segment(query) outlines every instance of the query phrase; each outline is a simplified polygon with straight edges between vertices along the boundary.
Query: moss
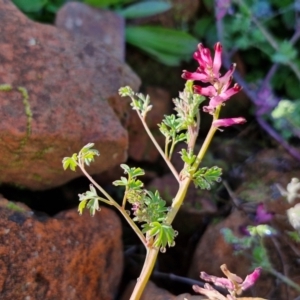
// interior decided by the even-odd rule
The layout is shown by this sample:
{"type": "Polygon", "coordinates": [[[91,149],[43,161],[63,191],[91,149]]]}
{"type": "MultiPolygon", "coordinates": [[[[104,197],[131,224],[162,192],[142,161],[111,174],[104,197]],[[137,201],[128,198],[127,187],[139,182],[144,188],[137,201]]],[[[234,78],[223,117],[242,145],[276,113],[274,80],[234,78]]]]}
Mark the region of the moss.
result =
{"type": "Polygon", "coordinates": [[[12,90],[12,86],[9,84],[1,84],[0,87],[0,91],[2,91],[7,92],[12,90]]]}
{"type": "Polygon", "coordinates": [[[21,94],[23,98],[23,104],[25,109],[25,113],[27,118],[27,125],[26,140],[26,142],[31,133],[31,127],[33,115],[30,107],[29,98],[28,92],[26,88],[19,86],[17,89],[21,94]]]}
{"type": "MultiPolygon", "coordinates": [[[[18,88],[17,86],[17,91],[20,92],[21,95],[23,100],[23,104],[25,109],[25,113],[27,118],[27,125],[26,134],[25,138],[22,139],[20,143],[20,147],[19,151],[24,147],[31,133],[31,126],[33,115],[30,106],[29,99],[29,95],[27,89],[24,87],[19,86],[18,88]]],[[[13,90],[13,86],[9,84],[1,84],[0,87],[0,91],[7,92],[11,91],[13,90]]]]}
{"type": "Polygon", "coordinates": [[[14,211],[21,212],[25,212],[26,210],[13,202],[9,201],[8,202],[6,206],[6,208],[7,208],[14,211]]]}
{"type": "Polygon", "coordinates": [[[43,178],[38,174],[33,174],[32,177],[35,181],[40,181],[38,182],[43,181],[43,178]]]}
{"type": "Polygon", "coordinates": [[[54,147],[52,146],[48,146],[50,147],[47,147],[35,153],[34,158],[35,159],[43,159],[45,154],[49,153],[54,150],[54,147]]]}

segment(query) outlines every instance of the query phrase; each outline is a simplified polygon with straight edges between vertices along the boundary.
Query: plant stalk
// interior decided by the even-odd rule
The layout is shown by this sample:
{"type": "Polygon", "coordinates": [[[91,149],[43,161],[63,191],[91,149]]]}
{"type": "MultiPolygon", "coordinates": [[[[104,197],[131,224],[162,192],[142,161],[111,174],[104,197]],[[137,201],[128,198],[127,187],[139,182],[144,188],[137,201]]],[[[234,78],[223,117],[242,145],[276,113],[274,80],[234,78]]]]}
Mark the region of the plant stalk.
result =
{"type": "Polygon", "coordinates": [[[130,217],[125,210],[97,183],[89,174],[82,165],[78,165],[84,174],[96,188],[102,192],[107,198],[110,203],[107,203],[111,205],[112,205],[118,209],[119,211],[124,217],[128,223],[138,236],[145,247],[147,247],[146,244],[146,240],[143,234],[136,224],[135,223],[130,217]]]}
{"type": "MultiPolygon", "coordinates": [[[[156,262],[157,257],[159,249],[151,247],[147,249],[147,253],[145,262],[139,278],[131,296],[129,300],[139,300],[144,290],[149,279],[153,269],[156,262]]],[[[180,182],[179,189],[174,199],[172,204],[171,209],[168,213],[166,218],[165,223],[171,225],[181,206],[185,198],[189,185],[192,180],[192,176],[183,178],[180,182]]],[[[211,126],[210,130],[197,156],[196,160],[194,164],[196,170],[203,158],[217,129],[217,128],[211,126]]]]}
{"type": "Polygon", "coordinates": [[[147,248],[146,261],[145,259],[144,265],[139,278],[138,279],[132,294],[130,298],[130,300],[138,300],[140,299],[145,288],[149,280],[151,274],[155,265],[159,250],[158,248],[150,247],[152,248],[147,248]]]}
{"type": "Polygon", "coordinates": [[[148,135],[156,148],[160,154],[164,159],[169,168],[174,176],[178,182],[180,182],[179,175],[178,173],[171,162],[165,154],[159,145],[151,132],[148,127],[144,119],[138,110],[137,113],[148,135]]]}

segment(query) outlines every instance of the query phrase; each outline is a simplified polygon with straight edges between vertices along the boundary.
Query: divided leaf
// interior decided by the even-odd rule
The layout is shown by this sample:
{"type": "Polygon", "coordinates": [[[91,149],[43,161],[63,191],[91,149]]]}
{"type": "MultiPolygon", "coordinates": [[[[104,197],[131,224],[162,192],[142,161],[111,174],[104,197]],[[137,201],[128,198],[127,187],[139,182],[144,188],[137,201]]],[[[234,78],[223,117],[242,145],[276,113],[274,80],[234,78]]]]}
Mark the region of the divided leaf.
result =
{"type": "Polygon", "coordinates": [[[85,193],[77,195],[79,196],[79,201],[80,201],[78,209],[78,210],[81,215],[83,211],[86,206],[90,211],[91,216],[94,216],[95,212],[100,210],[99,203],[99,198],[97,194],[97,192],[93,185],[91,183],[90,187],[90,191],[86,191],[85,193]]]}
{"type": "Polygon", "coordinates": [[[174,246],[175,232],[171,225],[163,224],[162,224],[158,222],[153,222],[145,225],[143,231],[143,232],[148,234],[146,236],[155,238],[154,241],[153,246],[160,248],[164,248],[168,245],[170,247],[174,246]]]}
{"type": "Polygon", "coordinates": [[[221,180],[222,170],[218,167],[215,166],[210,168],[204,167],[200,169],[193,174],[193,180],[196,187],[200,187],[202,189],[211,189],[211,186],[216,182],[220,182],[221,180]]]}
{"type": "Polygon", "coordinates": [[[67,170],[69,168],[71,169],[69,170],[76,171],[78,156],[77,158],[77,153],[75,153],[71,156],[73,157],[67,157],[63,158],[63,160],[62,161],[64,170],[67,170]]]}

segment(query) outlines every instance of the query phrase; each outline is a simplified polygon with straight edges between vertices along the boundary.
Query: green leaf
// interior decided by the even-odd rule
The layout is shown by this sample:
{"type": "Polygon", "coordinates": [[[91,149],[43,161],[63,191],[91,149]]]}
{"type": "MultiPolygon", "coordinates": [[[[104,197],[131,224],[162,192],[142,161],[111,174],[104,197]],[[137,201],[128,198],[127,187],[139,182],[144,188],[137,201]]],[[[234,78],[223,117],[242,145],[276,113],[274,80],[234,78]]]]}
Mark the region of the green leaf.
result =
{"type": "Polygon", "coordinates": [[[186,149],[182,149],[179,153],[181,154],[181,157],[184,162],[191,166],[194,162],[196,159],[196,155],[193,154],[193,151],[186,152],[188,151],[186,149]]]}
{"type": "Polygon", "coordinates": [[[126,86],[121,88],[120,87],[119,92],[120,96],[125,97],[127,96],[132,97],[134,96],[134,92],[133,91],[129,86],[126,86]]]}
{"type": "Polygon", "coordinates": [[[297,243],[300,243],[300,232],[294,231],[287,231],[288,236],[294,241],[297,243]]]}
{"type": "Polygon", "coordinates": [[[83,160],[85,164],[89,166],[91,162],[95,161],[94,160],[94,156],[99,156],[100,154],[98,150],[92,148],[94,145],[94,143],[89,143],[83,147],[80,151],[79,153],[79,157],[83,160]]]}
{"type": "Polygon", "coordinates": [[[147,227],[146,225],[142,232],[147,232],[148,237],[154,237],[155,239],[153,245],[156,247],[160,248],[164,248],[168,245],[170,247],[174,246],[175,232],[171,225],[163,224],[162,224],[158,222],[152,222],[147,227]]]}
{"type": "Polygon", "coordinates": [[[22,11],[26,13],[28,13],[39,12],[44,6],[47,2],[47,0],[13,0],[13,3],[22,11]]]}
{"type": "Polygon", "coordinates": [[[63,158],[63,160],[62,161],[64,170],[67,170],[69,167],[72,171],[76,171],[77,163],[77,154],[75,153],[71,156],[73,157],[67,157],[63,158]]]}
{"type": "Polygon", "coordinates": [[[272,60],[272,61],[276,63],[280,63],[284,64],[290,61],[293,61],[297,56],[297,51],[292,44],[288,41],[283,41],[279,46],[278,52],[271,56],[272,60]]]}
{"type": "Polygon", "coordinates": [[[125,174],[128,174],[131,178],[135,178],[139,176],[145,175],[145,174],[144,170],[140,168],[136,168],[134,167],[130,168],[129,166],[125,164],[122,164],[120,165],[122,169],[123,169],[125,174]]]}
{"type": "Polygon", "coordinates": [[[84,0],[83,2],[89,5],[96,7],[106,7],[114,5],[125,4],[133,1],[131,0],[84,0]]]}
{"type": "Polygon", "coordinates": [[[80,215],[82,215],[84,208],[85,208],[88,201],[89,200],[84,200],[80,201],[78,208],[78,211],[80,215]]]}
{"type": "Polygon", "coordinates": [[[141,2],[133,4],[117,12],[125,18],[129,19],[132,18],[136,18],[147,17],[159,14],[168,11],[172,6],[170,3],[162,1],[148,1],[144,2],[141,2]]]}
{"type": "Polygon", "coordinates": [[[84,208],[87,207],[90,211],[90,213],[93,217],[95,213],[95,211],[100,211],[99,202],[99,198],[97,194],[97,192],[94,186],[91,183],[90,187],[90,191],[86,191],[85,193],[77,195],[79,196],[79,200],[80,202],[78,210],[81,215],[82,213],[84,208]]]}
{"type": "Polygon", "coordinates": [[[210,27],[214,26],[214,18],[211,16],[202,16],[201,18],[197,20],[194,26],[193,30],[196,36],[200,39],[202,39],[206,37],[207,31],[210,27]]]}
{"type": "Polygon", "coordinates": [[[143,50],[153,56],[158,60],[168,65],[177,65],[183,60],[190,59],[197,46],[198,41],[192,36],[185,32],[166,28],[158,26],[127,26],[126,29],[126,41],[131,44],[143,50]]]}
{"type": "Polygon", "coordinates": [[[113,185],[118,186],[126,186],[128,185],[128,181],[127,178],[123,177],[121,177],[121,180],[117,180],[113,182],[113,185]]]}
{"type": "Polygon", "coordinates": [[[211,189],[211,187],[215,182],[219,182],[221,181],[222,169],[219,169],[221,168],[215,166],[208,169],[207,167],[202,168],[193,174],[193,180],[196,187],[200,187],[202,189],[211,189]]]}
{"type": "Polygon", "coordinates": [[[276,234],[276,230],[270,226],[266,224],[260,224],[262,225],[252,226],[247,226],[247,230],[248,230],[251,236],[260,236],[258,237],[270,236],[276,234]]]}
{"type": "Polygon", "coordinates": [[[86,207],[90,210],[90,215],[93,216],[95,215],[95,212],[100,210],[99,203],[98,199],[92,199],[87,203],[86,207]]]}

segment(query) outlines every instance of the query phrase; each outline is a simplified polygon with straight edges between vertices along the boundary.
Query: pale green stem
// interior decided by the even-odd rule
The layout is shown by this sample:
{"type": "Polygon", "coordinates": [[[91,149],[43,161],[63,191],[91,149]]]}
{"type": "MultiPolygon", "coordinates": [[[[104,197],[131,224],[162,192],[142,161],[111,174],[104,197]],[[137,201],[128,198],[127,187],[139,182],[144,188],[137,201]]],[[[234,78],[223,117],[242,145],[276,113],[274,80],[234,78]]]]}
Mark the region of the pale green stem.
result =
{"type": "Polygon", "coordinates": [[[130,298],[130,300],[138,300],[140,299],[145,288],[149,280],[151,274],[155,265],[159,250],[159,249],[152,247],[151,248],[147,248],[147,252],[145,262],[139,278],[138,279],[132,294],[130,298]]]}
{"type": "Polygon", "coordinates": [[[97,189],[101,191],[101,194],[102,192],[106,198],[107,196],[108,201],[110,201],[110,205],[112,205],[118,209],[120,213],[121,213],[132,228],[138,236],[146,248],[146,240],[143,234],[136,224],[134,222],[127,213],[111,196],[94,180],[85,169],[83,165],[82,164],[78,164],[81,170],[84,174],[97,189]]]}
{"type": "Polygon", "coordinates": [[[146,123],[144,118],[143,118],[138,110],[137,109],[137,113],[148,135],[155,146],[160,154],[164,159],[169,168],[178,182],[180,182],[178,173],[170,161],[165,155],[163,151],[152,134],[146,123]]]}
{"type": "MultiPolygon", "coordinates": [[[[122,208],[125,209],[126,202],[127,198],[128,186],[127,184],[124,192],[124,194],[122,204],[122,208]]],[[[130,182],[131,178],[129,174],[128,177],[128,182],[130,182]]]]}
{"type": "Polygon", "coordinates": [[[174,151],[174,148],[176,144],[174,141],[174,137],[172,140],[172,144],[169,152],[169,158],[170,160],[174,151]]]}
{"type": "MultiPolygon", "coordinates": [[[[159,249],[154,248],[147,249],[147,254],[146,258],[141,274],[139,278],[132,294],[129,300],[139,300],[149,279],[156,261],[159,249]]],[[[192,179],[189,177],[185,177],[180,183],[179,189],[172,203],[171,209],[168,213],[166,218],[165,223],[170,225],[173,221],[181,206],[183,202],[190,183],[192,179]]],[[[217,128],[211,126],[210,130],[197,156],[197,158],[194,164],[195,167],[198,167],[204,156],[207,150],[215,132],[216,132],[217,128]]],[[[214,116],[214,119],[218,117],[220,109],[217,110],[214,116]]]]}
{"type": "Polygon", "coordinates": [[[101,197],[96,198],[100,201],[101,201],[109,205],[113,205],[113,203],[111,201],[101,197]]]}
{"type": "MultiPolygon", "coordinates": [[[[187,190],[192,179],[191,180],[192,173],[190,177],[186,177],[183,181],[180,182],[180,186],[176,196],[173,201],[172,204],[171,209],[168,213],[166,220],[167,225],[172,223],[182,204],[184,200],[187,190]]],[[[193,165],[193,169],[196,171],[204,156],[215,133],[217,129],[218,128],[216,128],[212,126],[211,127],[201,148],[193,165]]]]}
{"type": "Polygon", "coordinates": [[[277,271],[271,267],[265,270],[267,271],[276,277],[280,279],[280,280],[296,290],[300,293],[300,285],[299,285],[290,279],[286,276],[277,271]]]}
{"type": "Polygon", "coordinates": [[[165,143],[165,153],[164,154],[167,159],[168,157],[168,146],[170,142],[169,139],[169,137],[167,137],[165,143]]]}

